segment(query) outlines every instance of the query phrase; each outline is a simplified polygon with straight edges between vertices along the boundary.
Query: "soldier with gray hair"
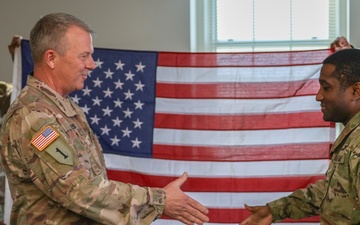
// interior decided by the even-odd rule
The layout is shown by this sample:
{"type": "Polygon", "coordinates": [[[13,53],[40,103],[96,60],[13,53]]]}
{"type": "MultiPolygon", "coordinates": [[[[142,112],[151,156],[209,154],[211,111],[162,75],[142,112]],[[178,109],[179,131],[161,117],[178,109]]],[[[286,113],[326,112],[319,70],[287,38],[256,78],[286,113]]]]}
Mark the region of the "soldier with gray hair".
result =
{"type": "Polygon", "coordinates": [[[281,221],[286,218],[298,219],[318,215],[320,216],[320,224],[329,225],[338,224],[360,224],[360,114],[360,49],[347,48],[336,52],[329,56],[324,60],[319,79],[320,87],[315,99],[320,103],[321,110],[325,121],[339,122],[345,126],[337,138],[330,151],[331,161],[324,180],[320,180],[304,189],[297,190],[290,195],[268,203],[266,206],[245,206],[251,213],[249,217],[242,222],[241,225],[263,225],[281,221]]]}
{"type": "Polygon", "coordinates": [[[11,224],[93,225],[98,224],[135,225],[144,225],[149,224],[162,215],[178,220],[185,224],[202,224],[208,221],[208,209],[184,193],[180,188],[187,178],[187,172],[163,188],[142,187],[132,184],[127,184],[107,179],[103,152],[80,107],[69,98],[68,94],[76,90],[82,90],[87,74],[96,67],[92,56],[93,50],[92,37],[94,33],[87,24],[72,15],[61,13],[54,13],[42,17],[31,30],[30,37],[31,50],[34,63],[34,72],[28,76],[26,85],[9,109],[4,119],[1,131],[1,156],[9,183],[13,203],[10,221],[11,224]]]}

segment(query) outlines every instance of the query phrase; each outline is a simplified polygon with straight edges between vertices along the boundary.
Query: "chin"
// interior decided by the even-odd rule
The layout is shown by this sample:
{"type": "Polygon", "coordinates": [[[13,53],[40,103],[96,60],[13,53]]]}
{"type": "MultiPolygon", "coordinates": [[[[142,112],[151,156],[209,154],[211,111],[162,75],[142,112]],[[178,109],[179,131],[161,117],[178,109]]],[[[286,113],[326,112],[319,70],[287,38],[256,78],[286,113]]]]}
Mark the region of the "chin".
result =
{"type": "Polygon", "coordinates": [[[76,90],[82,90],[84,87],[84,83],[83,83],[81,84],[80,84],[76,86],[76,90]]]}
{"type": "Polygon", "coordinates": [[[323,120],[327,122],[331,122],[332,120],[328,117],[324,115],[323,118],[323,120]]]}

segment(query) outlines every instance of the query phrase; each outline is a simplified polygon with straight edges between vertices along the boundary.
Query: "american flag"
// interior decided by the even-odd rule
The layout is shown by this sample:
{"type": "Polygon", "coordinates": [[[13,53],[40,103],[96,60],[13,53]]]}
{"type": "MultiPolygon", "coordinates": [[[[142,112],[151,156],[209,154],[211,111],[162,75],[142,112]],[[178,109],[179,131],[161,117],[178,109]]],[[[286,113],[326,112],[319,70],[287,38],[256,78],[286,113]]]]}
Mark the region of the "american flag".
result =
{"type": "MultiPolygon", "coordinates": [[[[97,67],[90,73],[83,90],[71,94],[72,99],[82,107],[92,128],[100,141],[104,151],[109,178],[123,182],[155,187],[163,187],[187,170],[189,178],[181,189],[210,209],[210,224],[237,224],[248,216],[243,204],[260,205],[291,193],[294,189],[303,188],[319,179],[323,178],[329,162],[329,150],[335,137],[335,124],[323,121],[319,104],[315,100],[315,95],[319,87],[318,80],[321,63],[329,54],[329,49],[307,51],[244,53],[195,53],[136,51],[96,48],[93,57],[97,67]]],[[[32,69],[32,65],[28,41],[22,40],[22,81],[32,69]]],[[[300,220],[286,220],[281,224],[319,224],[318,216],[300,220]]],[[[168,218],[163,217],[153,223],[158,225],[181,224],[168,218]]]]}
{"type": "Polygon", "coordinates": [[[52,127],[48,126],[49,127],[44,128],[44,130],[40,133],[33,139],[32,139],[31,143],[40,151],[44,150],[47,146],[51,144],[59,135],[52,127]]]}

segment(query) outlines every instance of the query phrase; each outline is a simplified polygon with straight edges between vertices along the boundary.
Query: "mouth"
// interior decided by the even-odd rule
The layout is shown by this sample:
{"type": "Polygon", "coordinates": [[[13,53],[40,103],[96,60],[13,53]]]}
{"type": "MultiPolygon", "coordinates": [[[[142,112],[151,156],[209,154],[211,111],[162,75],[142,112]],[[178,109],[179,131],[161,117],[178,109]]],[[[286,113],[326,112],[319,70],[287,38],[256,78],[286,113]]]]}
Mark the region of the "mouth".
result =
{"type": "Polygon", "coordinates": [[[326,107],[324,106],[326,105],[321,104],[320,107],[321,107],[321,111],[324,112],[326,107]]]}

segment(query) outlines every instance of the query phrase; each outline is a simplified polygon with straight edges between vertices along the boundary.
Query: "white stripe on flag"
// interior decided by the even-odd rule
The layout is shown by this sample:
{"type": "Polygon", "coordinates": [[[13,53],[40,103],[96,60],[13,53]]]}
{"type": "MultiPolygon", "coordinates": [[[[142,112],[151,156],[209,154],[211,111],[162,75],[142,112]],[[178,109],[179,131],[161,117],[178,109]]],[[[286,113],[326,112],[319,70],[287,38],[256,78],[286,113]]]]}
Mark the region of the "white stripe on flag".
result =
{"type": "Polygon", "coordinates": [[[241,146],[258,145],[293,144],[298,143],[302,144],[309,143],[313,143],[330,142],[331,133],[333,129],[325,128],[301,128],[291,129],[257,130],[224,131],[214,131],[192,130],[186,130],[164,129],[154,128],[154,144],[161,144],[193,146],[241,146]]]}
{"type": "MultiPolygon", "coordinates": [[[[153,222],[152,225],[184,225],[183,223],[173,220],[158,219],[153,222]]],[[[284,225],[315,225],[319,225],[319,223],[277,223],[275,224],[284,225]]],[[[239,223],[211,223],[211,220],[210,223],[205,223],[205,225],[237,225],[242,221],[239,221],[239,223]]]]}
{"type": "Polygon", "coordinates": [[[209,68],[193,67],[195,68],[173,67],[165,67],[159,66],[157,69],[157,82],[182,83],[208,83],[231,82],[273,82],[296,81],[314,79],[318,79],[319,73],[321,65],[317,64],[317,65],[294,66],[274,67],[221,67],[217,68],[213,67],[209,68]]]}
{"type": "Polygon", "coordinates": [[[156,98],[156,113],[166,113],[193,114],[203,114],[207,115],[220,114],[225,115],[230,114],[234,114],[238,115],[242,114],[267,113],[304,112],[314,111],[319,113],[320,107],[319,103],[315,101],[315,96],[301,96],[299,97],[268,99],[253,99],[249,100],[245,99],[180,99],[160,98],[156,98]]]}
{"type": "Polygon", "coordinates": [[[208,178],[228,176],[235,177],[263,177],[270,176],[315,175],[324,174],[328,166],[329,160],[295,160],[283,161],[233,162],[212,162],[166,160],[146,158],[140,158],[124,156],[112,154],[105,154],[106,165],[108,169],[131,171],[139,172],[144,174],[155,175],[161,175],[180,176],[184,171],[188,171],[189,177],[201,177],[208,178]]]}
{"type": "Polygon", "coordinates": [[[188,195],[197,200],[207,207],[212,208],[244,208],[244,204],[253,205],[265,205],[266,203],[288,195],[292,192],[266,192],[258,193],[260,192],[246,193],[241,193],[239,192],[235,193],[213,192],[203,192],[205,193],[197,192],[186,192],[188,195]]]}

